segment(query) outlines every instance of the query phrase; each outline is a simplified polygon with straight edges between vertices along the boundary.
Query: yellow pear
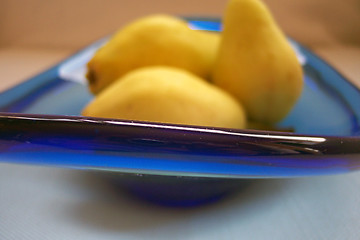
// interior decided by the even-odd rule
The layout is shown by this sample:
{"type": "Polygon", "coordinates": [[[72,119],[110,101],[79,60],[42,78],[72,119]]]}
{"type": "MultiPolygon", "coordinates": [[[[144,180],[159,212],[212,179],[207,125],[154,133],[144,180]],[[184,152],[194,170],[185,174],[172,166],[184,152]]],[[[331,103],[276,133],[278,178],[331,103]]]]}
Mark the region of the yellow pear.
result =
{"type": "Polygon", "coordinates": [[[217,48],[220,41],[219,34],[209,32],[192,30],[188,26],[186,22],[178,18],[166,15],[152,15],[136,20],[118,31],[110,40],[110,41],[98,50],[88,64],[87,78],[91,92],[96,94],[120,77],[130,71],[141,67],[159,65],[166,65],[185,69],[203,78],[207,78],[210,74],[211,69],[215,60],[217,48]]]}
{"type": "Polygon", "coordinates": [[[246,119],[242,106],[231,95],[191,73],[181,69],[165,66],[154,66],[141,68],[130,72],[115,82],[96,96],[84,109],[82,113],[85,116],[147,121],[169,123],[234,128],[244,128],[246,119]]]}
{"type": "Polygon", "coordinates": [[[229,92],[241,102],[246,110],[249,118],[252,121],[272,124],[282,119],[287,115],[294,105],[301,93],[303,84],[302,69],[292,48],[287,39],[274,20],[266,6],[259,0],[230,0],[224,15],[222,38],[214,68],[212,78],[214,83],[229,92]]]}

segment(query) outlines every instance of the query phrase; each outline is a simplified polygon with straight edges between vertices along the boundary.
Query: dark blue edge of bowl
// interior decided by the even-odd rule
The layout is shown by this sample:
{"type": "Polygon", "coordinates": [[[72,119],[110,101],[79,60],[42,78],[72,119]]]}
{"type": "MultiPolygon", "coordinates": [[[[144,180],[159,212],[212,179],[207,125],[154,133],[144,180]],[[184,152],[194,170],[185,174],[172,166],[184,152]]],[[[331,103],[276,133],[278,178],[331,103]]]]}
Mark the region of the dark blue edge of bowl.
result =
{"type": "Polygon", "coordinates": [[[340,173],[360,169],[360,137],[305,136],[293,133],[199,127],[195,126],[157,123],[71,116],[61,116],[2,113],[0,117],[0,126],[1,130],[0,149],[2,156],[10,159],[14,162],[23,162],[37,164],[43,164],[90,169],[97,169],[148,174],[162,174],[184,176],[194,176],[236,178],[287,177],[340,173]]]}

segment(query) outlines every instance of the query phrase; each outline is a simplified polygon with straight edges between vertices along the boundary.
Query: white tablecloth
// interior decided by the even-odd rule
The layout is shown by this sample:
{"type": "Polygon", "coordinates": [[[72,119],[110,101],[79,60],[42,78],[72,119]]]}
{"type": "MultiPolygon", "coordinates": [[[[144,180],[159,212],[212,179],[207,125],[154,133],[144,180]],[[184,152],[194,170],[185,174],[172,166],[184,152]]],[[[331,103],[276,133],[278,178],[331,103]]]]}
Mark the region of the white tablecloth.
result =
{"type": "Polygon", "coordinates": [[[262,180],[251,184],[242,191],[218,202],[195,208],[170,208],[157,206],[140,200],[116,188],[111,184],[98,176],[83,171],[30,166],[13,165],[2,163],[0,167],[0,240],[53,240],[144,239],[215,239],[249,239],[320,240],[339,239],[358,240],[360,236],[360,172],[342,175],[292,179],[262,180]]]}

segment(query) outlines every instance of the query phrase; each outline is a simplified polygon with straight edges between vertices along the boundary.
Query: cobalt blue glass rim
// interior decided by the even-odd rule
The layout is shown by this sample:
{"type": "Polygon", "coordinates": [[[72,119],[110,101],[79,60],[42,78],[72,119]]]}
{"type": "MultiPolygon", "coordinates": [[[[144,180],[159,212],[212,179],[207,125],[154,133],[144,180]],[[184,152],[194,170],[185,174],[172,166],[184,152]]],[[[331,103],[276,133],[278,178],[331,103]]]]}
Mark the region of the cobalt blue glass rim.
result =
{"type": "Polygon", "coordinates": [[[212,128],[194,126],[108,119],[74,116],[60,116],[8,113],[0,113],[2,155],[22,163],[45,164],[77,168],[93,169],[150,174],[166,174],[184,176],[196,176],[238,178],[290,177],[349,172],[360,168],[360,137],[319,136],[308,136],[285,132],[212,128]]]}

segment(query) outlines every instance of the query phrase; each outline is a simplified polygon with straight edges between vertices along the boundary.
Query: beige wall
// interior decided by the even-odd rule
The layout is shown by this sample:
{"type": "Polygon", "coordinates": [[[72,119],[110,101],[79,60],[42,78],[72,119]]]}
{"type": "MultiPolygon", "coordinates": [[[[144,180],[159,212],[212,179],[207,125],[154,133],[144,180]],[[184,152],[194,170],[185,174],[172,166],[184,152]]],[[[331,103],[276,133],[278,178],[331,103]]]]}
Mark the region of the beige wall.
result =
{"type": "MultiPolygon", "coordinates": [[[[31,47],[53,47],[77,49],[113,31],[126,22],[137,17],[153,13],[166,13],[182,15],[221,16],[227,0],[144,0],[140,1],[132,0],[89,0],[85,1],[67,0],[0,0],[0,45],[13,45],[31,47]]],[[[307,45],[324,45],[339,42],[347,44],[360,44],[360,0],[352,0],[331,1],[327,0],[265,0],[285,32],[299,41],[307,45]]]]}

